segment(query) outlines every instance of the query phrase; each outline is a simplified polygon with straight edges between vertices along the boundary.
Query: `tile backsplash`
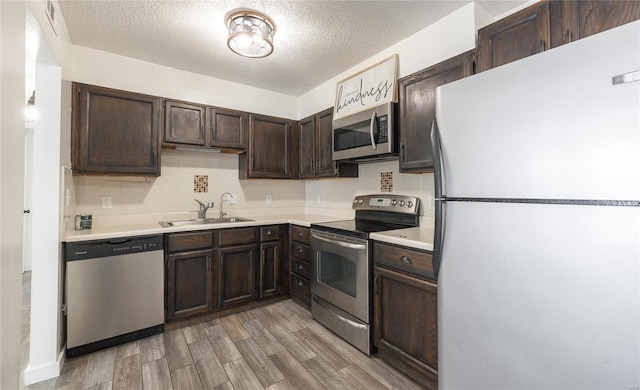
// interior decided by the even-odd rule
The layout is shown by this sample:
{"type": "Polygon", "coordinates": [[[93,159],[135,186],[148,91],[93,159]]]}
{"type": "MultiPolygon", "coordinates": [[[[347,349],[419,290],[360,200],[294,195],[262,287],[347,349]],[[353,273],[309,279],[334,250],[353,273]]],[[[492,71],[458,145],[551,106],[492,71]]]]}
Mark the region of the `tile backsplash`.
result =
{"type": "Polygon", "coordinates": [[[88,213],[99,216],[106,215],[146,214],[176,212],[197,211],[197,204],[193,201],[194,197],[203,202],[215,202],[215,209],[218,209],[221,194],[227,192],[238,194],[237,204],[224,207],[231,210],[253,208],[304,207],[305,194],[303,181],[285,180],[238,180],[238,156],[231,154],[170,150],[163,150],[162,157],[161,176],[154,178],[124,178],[97,176],[73,176],[75,192],[75,209],[80,213],[88,213]],[[102,209],[101,199],[106,196],[112,197],[112,209],[102,209]],[[265,198],[267,194],[272,195],[272,203],[266,205],[265,198]]]}
{"type": "Polygon", "coordinates": [[[423,203],[423,223],[433,223],[433,210],[428,207],[430,198],[433,194],[433,174],[409,174],[399,173],[397,160],[359,165],[359,178],[345,178],[310,180],[238,180],[238,155],[163,149],[161,176],[156,178],[125,178],[94,176],[72,176],[74,196],[73,211],[77,213],[104,216],[185,212],[196,212],[197,206],[194,197],[203,202],[215,202],[214,210],[218,210],[221,193],[228,192],[238,195],[237,204],[225,206],[231,213],[235,210],[275,208],[305,208],[310,213],[323,213],[321,209],[350,210],[354,195],[387,192],[419,197],[423,203]],[[102,197],[112,197],[112,209],[102,209],[102,197]],[[266,203],[266,196],[271,194],[271,203],[266,203]],[[205,192],[197,192],[205,187],[205,192]],[[201,184],[196,183],[200,178],[201,184]]]}

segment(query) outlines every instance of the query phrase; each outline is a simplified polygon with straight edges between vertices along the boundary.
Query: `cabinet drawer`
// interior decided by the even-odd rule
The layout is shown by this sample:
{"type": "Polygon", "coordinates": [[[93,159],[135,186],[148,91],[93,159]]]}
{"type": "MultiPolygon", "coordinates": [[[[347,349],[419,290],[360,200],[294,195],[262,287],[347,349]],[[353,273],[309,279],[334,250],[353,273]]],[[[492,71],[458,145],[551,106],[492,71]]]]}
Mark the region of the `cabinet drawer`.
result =
{"type": "Polygon", "coordinates": [[[261,242],[272,241],[274,241],[279,240],[280,236],[280,226],[274,225],[270,226],[268,226],[260,227],[260,238],[261,242]]]}
{"type": "Polygon", "coordinates": [[[432,255],[426,252],[404,247],[382,244],[374,242],[373,258],[375,263],[387,266],[398,270],[425,277],[431,279],[435,279],[432,261],[432,255]]]}
{"type": "Polygon", "coordinates": [[[306,261],[299,259],[295,258],[291,258],[291,272],[293,272],[302,276],[308,279],[310,278],[310,263],[306,261]]]}
{"type": "Polygon", "coordinates": [[[291,274],[291,280],[290,289],[292,296],[309,305],[311,304],[310,281],[295,274],[291,274]]]}
{"type": "Polygon", "coordinates": [[[293,241],[302,242],[300,243],[310,244],[310,229],[306,227],[297,226],[295,225],[291,225],[291,238],[293,241]]]}
{"type": "Polygon", "coordinates": [[[257,227],[247,227],[249,228],[244,228],[224,229],[216,231],[219,246],[225,246],[243,244],[249,244],[254,243],[258,241],[257,232],[257,227]]]}
{"type": "Polygon", "coordinates": [[[307,245],[295,242],[291,242],[291,256],[294,256],[300,258],[304,260],[310,261],[311,257],[311,249],[309,245],[307,245]]]}
{"type": "Polygon", "coordinates": [[[169,252],[173,252],[189,250],[193,250],[211,248],[214,246],[213,239],[213,231],[207,231],[205,232],[179,233],[167,235],[167,247],[169,252]]]}

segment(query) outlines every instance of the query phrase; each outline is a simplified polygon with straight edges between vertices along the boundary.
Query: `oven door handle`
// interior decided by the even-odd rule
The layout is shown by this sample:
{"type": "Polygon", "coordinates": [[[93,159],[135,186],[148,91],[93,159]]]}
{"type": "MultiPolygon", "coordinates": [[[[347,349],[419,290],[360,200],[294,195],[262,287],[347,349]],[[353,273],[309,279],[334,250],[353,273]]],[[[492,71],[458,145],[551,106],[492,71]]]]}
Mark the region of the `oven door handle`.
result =
{"type": "Polygon", "coordinates": [[[314,238],[324,242],[336,245],[342,247],[351,249],[355,249],[359,250],[366,249],[366,246],[362,244],[355,244],[341,241],[328,239],[315,234],[316,233],[312,232],[312,235],[314,238]]]}
{"type": "Polygon", "coordinates": [[[367,329],[367,325],[361,324],[349,319],[342,316],[334,310],[333,310],[329,307],[323,302],[318,299],[313,299],[314,303],[326,310],[330,312],[337,317],[340,321],[345,323],[352,327],[364,329],[367,329]]]}

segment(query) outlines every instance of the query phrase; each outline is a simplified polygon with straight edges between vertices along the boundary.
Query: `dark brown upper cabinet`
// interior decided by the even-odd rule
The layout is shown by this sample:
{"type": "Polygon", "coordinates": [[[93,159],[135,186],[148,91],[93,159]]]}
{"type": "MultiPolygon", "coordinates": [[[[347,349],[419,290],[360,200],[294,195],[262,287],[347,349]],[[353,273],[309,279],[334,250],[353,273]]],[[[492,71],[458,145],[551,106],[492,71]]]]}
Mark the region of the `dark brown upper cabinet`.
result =
{"type": "Polygon", "coordinates": [[[73,174],[125,175],[160,176],[160,156],[159,125],[161,121],[161,98],[84,84],[73,83],[72,104],[72,126],[71,133],[73,174]]]}
{"type": "Polygon", "coordinates": [[[478,30],[478,53],[477,72],[481,72],[543,51],[549,48],[551,39],[550,20],[550,2],[541,2],[533,5],[478,30]]]}
{"type": "Polygon", "coordinates": [[[421,173],[433,170],[433,155],[430,137],[431,128],[435,116],[436,88],[447,83],[472,75],[475,51],[472,50],[420,71],[399,80],[399,106],[400,147],[399,172],[421,173]]]}
{"type": "Polygon", "coordinates": [[[640,1],[635,0],[631,1],[625,1],[619,0],[613,1],[591,0],[583,0],[579,1],[563,1],[564,5],[564,17],[566,26],[565,30],[570,40],[576,40],[640,19],[640,1]]]}
{"type": "Polygon", "coordinates": [[[552,0],[550,1],[541,1],[483,28],[478,31],[478,59],[476,71],[481,72],[585,37],[640,19],[640,1],[564,0],[552,0]]]}
{"type": "Polygon", "coordinates": [[[246,146],[246,141],[248,130],[248,114],[244,112],[220,108],[211,107],[209,113],[209,146],[225,149],[232,149],[245,150],[246,146]]]}
{"type": "Polygon", "coordinates": [[[166,100],[164,102],[164,143],[170,143],[192,145],[205,146],[205,134],[206,106],[194,105],[189,103],[166,100]]]}
{"type": "Polygon", "coordinates": [[[299,175],[300,179],[331,177],[358,177],[358,168],[356,163],[337,163],[332,160],[332,133],[333,107],[299,121],[299,175]]]}
{"type": "Polygon", "coordinates": [[[289,179],[297,177],[297,160],[298,150],[292,145],[297,145],[297,123],[291,120],[256,114],[249,114],[249,128],[248,153],[239,156],[239,175],[240,179],[255,178],[289,179]]]}

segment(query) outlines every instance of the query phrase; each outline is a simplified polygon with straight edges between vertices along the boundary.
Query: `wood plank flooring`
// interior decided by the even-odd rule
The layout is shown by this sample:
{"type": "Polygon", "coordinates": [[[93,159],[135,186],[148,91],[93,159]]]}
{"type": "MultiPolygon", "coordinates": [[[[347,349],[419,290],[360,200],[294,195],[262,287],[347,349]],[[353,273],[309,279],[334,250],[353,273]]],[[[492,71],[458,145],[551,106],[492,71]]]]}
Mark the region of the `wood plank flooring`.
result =
{"type": "Polygon", "coordinates": [[[313,320],[309,311],[290,300],[284,300],[270,305],[171,331],[134,342],[66,361],[61,377],[24,387],[25,390],[50,389],[108,390],[165,389],[245,390],[266,389],[272,390],[293,389],[400,389],[404,390],[421,389],[418,385],[377,358],[368,357],[313,320]]]}

